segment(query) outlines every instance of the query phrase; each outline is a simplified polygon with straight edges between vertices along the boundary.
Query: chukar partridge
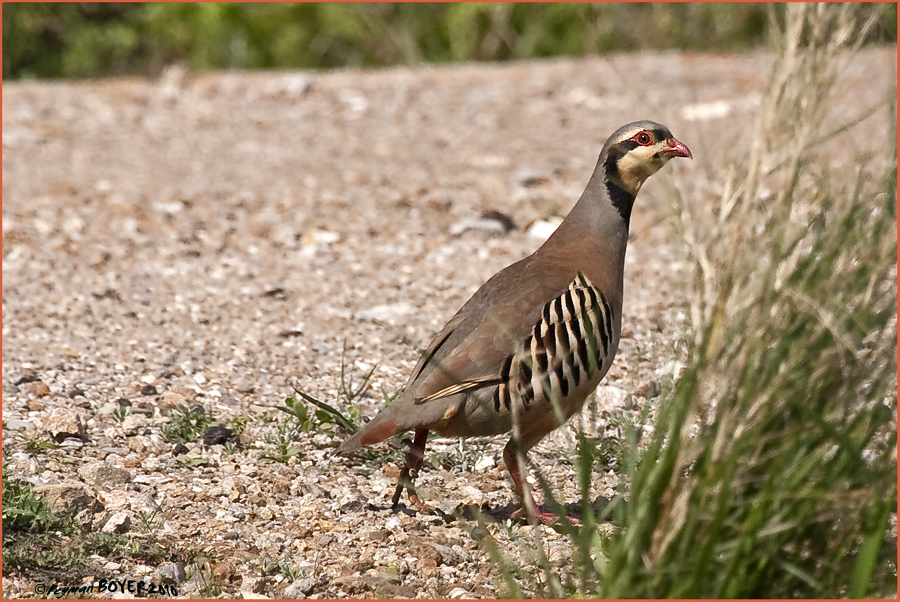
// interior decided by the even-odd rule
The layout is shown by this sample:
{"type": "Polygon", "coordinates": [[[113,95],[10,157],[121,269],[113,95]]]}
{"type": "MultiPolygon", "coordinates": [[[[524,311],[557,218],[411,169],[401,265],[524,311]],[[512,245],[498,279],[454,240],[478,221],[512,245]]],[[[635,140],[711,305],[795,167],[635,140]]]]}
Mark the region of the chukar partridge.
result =
{"type": "Polygon", "coordinates": [[[635,198],[644,181],[674,157],[692,158],[691,151],[663,126],[648,120],[625,125],[607,139],[584,194],[558,228],[536,252],[493,275],[465,304],[433,340],[411,374],[404,392],[339,447],[338,453],[345,454],[411,429],[416,431],[392,501],[395,507],[405,487],[410,500],[421,511],[429,511],[416,494],[413,481],[422,464],[428,431],[450,437],[490,436],[512,431],[513,435],[503,452],[504,460],[527,515],[544,523],[554,520],[553,514],[539,512],[529,490],[523,487],[520,461],[531,447],[575,414],[608,371],[616,353],[620,337],[623,297],[623,274],[630,215],[635,198]]]}

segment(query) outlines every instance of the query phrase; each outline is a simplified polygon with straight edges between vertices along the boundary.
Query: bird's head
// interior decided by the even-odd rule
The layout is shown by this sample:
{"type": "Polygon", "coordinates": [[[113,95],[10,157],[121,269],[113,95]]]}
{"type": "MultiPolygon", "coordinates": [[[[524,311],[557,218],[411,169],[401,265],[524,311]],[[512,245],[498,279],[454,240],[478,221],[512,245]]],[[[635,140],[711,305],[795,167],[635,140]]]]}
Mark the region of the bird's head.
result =
{"type": "Polygon", "coordinates": [[[692,154],[686,145],[674,138],[669,130],[663,125],[650,121],[639,121],[624,126],[611,135],[600,155],[605,158],[604,164],[606,177],[608,181],[620,187],[627,193],[633,197],[647,178],[655,173],[673,157],[683,157],[692,159],[692,154]]]}

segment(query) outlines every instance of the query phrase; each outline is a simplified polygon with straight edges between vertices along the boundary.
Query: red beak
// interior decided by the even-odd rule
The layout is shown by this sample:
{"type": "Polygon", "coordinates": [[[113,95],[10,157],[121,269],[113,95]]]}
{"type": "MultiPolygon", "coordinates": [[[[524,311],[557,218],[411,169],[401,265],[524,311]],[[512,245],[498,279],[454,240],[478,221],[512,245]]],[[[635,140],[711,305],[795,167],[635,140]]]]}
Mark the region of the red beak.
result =
{"type": "Polygon", "coordinates": [[[671,138],[667,140],[668,147],[661,152],[669,159],[676,157],[683,157],[692,159],[692,154],[689,148],[681,142],[674,138],[671,138]]]}

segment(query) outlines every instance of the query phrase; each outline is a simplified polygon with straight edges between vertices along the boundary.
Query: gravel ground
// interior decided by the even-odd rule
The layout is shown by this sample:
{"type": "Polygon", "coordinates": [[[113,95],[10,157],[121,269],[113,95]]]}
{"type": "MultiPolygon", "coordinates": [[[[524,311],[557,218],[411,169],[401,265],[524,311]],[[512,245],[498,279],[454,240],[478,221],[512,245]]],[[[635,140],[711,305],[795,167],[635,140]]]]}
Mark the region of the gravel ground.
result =
{"type": "MultiPolygon", "coordinates": [[[[579,499],[571,462],[578,429],[613,437],[623,415],[644,421],[660,391],[678,374],[685,336],[688,265],[673,209],[676,198],[702,206],[712,204],[723,187],[727,162],[744,154],[773,57],[648,54],[572,60],[373,71],[230,73],[193,76],[172,68],[158,81],[127,79],[66,83],[10,83],[3,90],[3,446],[10,476],[36,485],[58,509],[73,510],[88,529],[116,532],[166,549],[165,559],[151,565],[127,558],[92,557],[87,565],[40,574],[5,571],[3,597],[31,597],[41,579],[71,585],[115,577],[177,583],[179,594],[233,597],[497,597],[504,589],[470,532],[475,523],[389,509],[401,453],[386,444],[355,458],[330,457],[342,435],[315,421],[280,462],[266,460],[278,450],[273,438],[290,418],[269,406],[285,404],[293,377],[305,391],[347,412],[347,398],[339,393],[342,359],[357,381],[374,366],[370,389],[351,406],[368,418],[403,384],[422,347],[486,278],[534,249],[579,197],[606,136],[625,122],[648,117],[666,124],[694,153],[695,161],[674,162],[647,184],[636,203],[626,267],[624,333],[617,361],[582,417],[548,437],[531,455],[564,502],[579,499]],[[189,442],[181,449],[163,437],[182,403],[242,433],[228,445],[189,442]],[[61,447],[35,450],[35,442],[56,439],[61,447]]],[[[485,506],[499,522],[486,526],[511,556],[528,561],[531,526],[502,523],[516,506],[500,455],[504,438],[472,441],[439,440],[429,445],[428,464],[419,479],[420,494],[446,513],[485,506]]],[[[848,66],[836,98],[835,113],[848,119],[868,108],[858,90],[887,94],[896,72],[895,48],[865,51],[848,66]]],[[[596,463],[593,474],[593,495],[610,498],[618,481],[615,462],[596,463]]],[[[544,527],[543,542],[554,566],[565,567],[571,552],[564,537],[544,527]]],[[[859,159],[871,137],[839,136],[835,162],[859,159]]],[[[884,137],[885,110],[861,130],[884,137]]]]}

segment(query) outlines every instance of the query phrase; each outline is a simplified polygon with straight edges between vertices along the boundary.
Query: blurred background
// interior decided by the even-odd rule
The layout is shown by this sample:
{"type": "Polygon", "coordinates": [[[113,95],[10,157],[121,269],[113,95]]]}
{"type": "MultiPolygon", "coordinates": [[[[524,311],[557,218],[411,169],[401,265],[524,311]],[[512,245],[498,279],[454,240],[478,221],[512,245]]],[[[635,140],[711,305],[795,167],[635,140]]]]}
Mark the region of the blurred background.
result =
{"type": "MultiPolygon", "coordinates": [[[[777,25],[784,20],[785,5],[756,3],[624,3],[602,4],[572,3],[521,4],[469,3],[298,3],[5,3],[3,7],[3,78],[81,78],[132,75],[154,76],[174,62],[196,71],[227,69],[319,69],[350,66],[381,66],[468,61],[505,61],[544,57],[593,55],[609,52],[682,50],[709,52],[733,52],[772,46],[777,25]]],[[[897,4],[881,4],[878,24],[867,34],[866,44],[897,43],[897,4]]]]}

